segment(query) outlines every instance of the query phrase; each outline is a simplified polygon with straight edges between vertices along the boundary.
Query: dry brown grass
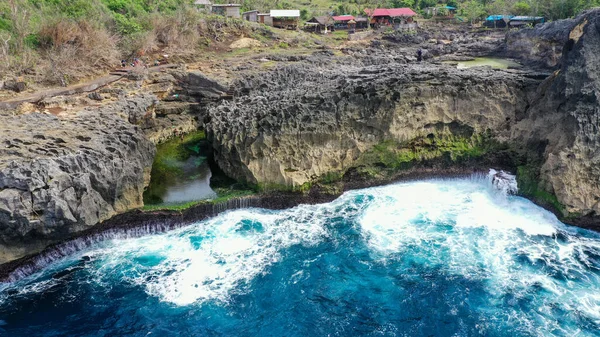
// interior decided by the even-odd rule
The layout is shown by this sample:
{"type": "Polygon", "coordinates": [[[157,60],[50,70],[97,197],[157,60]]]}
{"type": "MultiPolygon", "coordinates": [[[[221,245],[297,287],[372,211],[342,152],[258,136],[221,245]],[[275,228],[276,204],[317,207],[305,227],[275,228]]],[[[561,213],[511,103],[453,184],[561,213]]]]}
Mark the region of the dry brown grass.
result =
{"type": "Polygon", "coordinates": [[[52,84],[67,85],[81,78],[106,72],[107,69],[114,68],[118,63],[120,54],[117,47],[117,38],[109,33],[105,28],[99,25],[93,25],[84,20],[76,21],[65,19],[59,19],[42,26],[39,32],[42,55],[46,61],[41,68],[42,81],[52,84]]]}

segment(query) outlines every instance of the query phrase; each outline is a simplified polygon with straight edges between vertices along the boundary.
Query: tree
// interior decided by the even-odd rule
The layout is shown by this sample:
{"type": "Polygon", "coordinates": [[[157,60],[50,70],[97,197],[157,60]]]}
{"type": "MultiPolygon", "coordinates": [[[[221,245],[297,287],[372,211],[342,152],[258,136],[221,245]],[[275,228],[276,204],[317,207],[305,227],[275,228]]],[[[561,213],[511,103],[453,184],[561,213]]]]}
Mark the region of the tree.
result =
{"type": "Polygon", "coordinates": [[[518,1],[520,2],[516,2],[513,6],[513,13],[517,15],[527,15],[531,13],[531,6],[527,3],[523,1],[518,1]]]}
{"type": "Polygon", "coordinates": [[[415,4],[415,0],[392,0],[391,3],[392,7],[397,8],[403,8],[407,7],[410,8],[414,8],[415,4]]]}
{"type": "Polygon", "coordinates": [[[462,15],[466,17],[470,22],[472,24],[482,18],[486,13],[483,5],[478,2],[474,0],[471,0],[464,3],[461,8],[462,15]]]}

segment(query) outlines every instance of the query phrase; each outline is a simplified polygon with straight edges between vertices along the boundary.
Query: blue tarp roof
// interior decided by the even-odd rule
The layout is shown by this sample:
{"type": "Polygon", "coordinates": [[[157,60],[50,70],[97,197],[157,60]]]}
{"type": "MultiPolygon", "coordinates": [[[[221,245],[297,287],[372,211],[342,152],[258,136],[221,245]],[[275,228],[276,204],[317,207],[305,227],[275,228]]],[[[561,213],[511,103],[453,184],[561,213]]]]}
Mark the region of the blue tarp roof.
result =
{"type": "Polygon", "coordinates": [[[446,5],[444,8],[450,10],[456,10],[456,7],[446,5]]]}
{"type": "Polygon", "coordinates": [[[494,21],[506,19],[510,19],[514,17],[515,16],[503,15],[491,15],[486,18],[486,21],[494,21]]]}

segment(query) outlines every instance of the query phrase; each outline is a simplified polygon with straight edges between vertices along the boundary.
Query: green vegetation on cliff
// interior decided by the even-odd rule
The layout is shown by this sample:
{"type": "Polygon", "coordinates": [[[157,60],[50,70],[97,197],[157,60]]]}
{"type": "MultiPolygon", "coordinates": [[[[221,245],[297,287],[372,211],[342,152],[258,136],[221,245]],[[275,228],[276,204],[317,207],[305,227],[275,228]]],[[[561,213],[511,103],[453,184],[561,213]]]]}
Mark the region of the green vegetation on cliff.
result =
{"type": "Polygon", "coordinates": [[[427,137],[419,137],[407,142],[385,141],[374,146],[371,150],[366,152],[358,161],[363,165],[381,165],[387,168],[394,169],[406,169],[419,162],[436,159],[444,158],[452,162],[458,162],[483,156],[491,150],[497,148],[498,144],[486,135],[473,135],[469,137],[457,135],[435,135],[431,134],[427,137]]]}
{"type": "MultiPolygon", "coordinates": [[[[185,135],[182,139],[178,138],[174,138],[157,146],[157,151],[154,160],[151,173],[151,182],[144,194],[144,200],[145,204],[157,204],[162,202],[161,195],[163,195],[169,185],[181,178],[183,172],[181,165],[193,155],[199,155],[201,147],[207,138],[202,130],[185,135]]],[[[207,160],[203,157],[200,157],[201,160],[207,160]]]]}
{"type": "Polygon", "coordinates": [[[209,200],[201,200],[182,203],[164,204],[162,198],[169,186],[173,185],[179,181],[188,180],[182,167],[192,156],[197,156],[197,161],[194,165],[198,166],[208,159],[204,156],[209,154],[208,145],[204,131],[197,131],[185,135],[181,138],[177,137],[158,145],[152,168],[150,184],[144,194],[144,210],[161,210],[165,209],[174,210],[183,210],[202,203],[217,204],[233,199],[253,195],[256,191],[242,184],[237,184],[232,180],[222,176],[220,172],[215,172],[211,181],[214,190],[217,194],[216,198],[209,200]]]}
{"type": "MultiPolygon", "coordinates": [[[[367,179],[387,179],[402,171],[413,168],[417,165],[425,163],[435,163],[439,165],[450,167],[460,165],[469,161],[482,159],[488,154],[505,150],[506,146],[499,143],[486,134],[472,134],[471,136],[442,133],[418,138],[405,142],[400,142],[393,140],[383,141],[364,153],[356,162],[354,166],[348,168],[344,171],[329,172],[315,179],[300,186],[291,187],[292,191],[307,192],[314,188],[318,188],[322,193],[337,194],[343,190],[343,183],[346,173],[351,171],[367,179]]],[[[290,190],[290,187],[269,185],[265,186],[260,185],[259,190],[290,190]]]]}
{"type": "Polygon", "coordinates": [[[214,199],[208,200],[193,201],[184,203],[174,204],[152,204],[144,205],[143,210],[145,211],[168,210],[181,211],[192,207],[197,205],[204,204],[211,204],[215,205],[223,203],[234,199],[248,197],[256,194],[255,190],[243,189],[240,190],[236,189],[232,189],[218,188],[214,190],[217,192],[218,197],[214,199]]]}
{"type": "Polygon", "coordinates": [[[564,216],[565,215],[565,207],[562,205],[554,194],[548,192],[539,186],[539,172],[540,170],[538,165],[530,164],[517,167],[517,182],[520,194],[544,206],[553,208],[564,216]]]}

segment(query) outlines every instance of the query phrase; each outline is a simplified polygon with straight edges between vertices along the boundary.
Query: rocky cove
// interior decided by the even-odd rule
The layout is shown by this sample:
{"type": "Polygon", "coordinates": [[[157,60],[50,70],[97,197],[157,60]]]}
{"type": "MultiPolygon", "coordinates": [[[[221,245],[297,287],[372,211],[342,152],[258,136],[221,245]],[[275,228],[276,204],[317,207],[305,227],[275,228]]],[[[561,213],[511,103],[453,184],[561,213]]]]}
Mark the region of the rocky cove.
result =
{"type": "MultiPolygon", "coordinates": [[[[97,91],[99,96],[50,98],[0,115],[0,228],[1,262],[8,262],[44,250],[56,252],[61,242],[77,237],[90,238],[107,230],[132,230],[162,223],[165,230],[210,216],[231,207],[250,206],[280,209],[303,203],[317,203],[331,200],[343,191],[407,178],[469,174],[495,167],[516,173],[521,194],[552,210],[567,222],[598,230],[599,197],[598,144],[600,41],[600,11],[590,11],[574,19],[495,37],[482,34],[433,32],[411,37],[388,36],[365,47],[350,45],[335,52],[326,48],[299,55],[266,55],[235,66],[230,80],[181,68],[152,73],[141,73],[97,91]],[[174,129],[184,132],[204,129],[213,150],[211,165],[229,177],[254,188],[261,194],[220,204],[206,203],[181,211],[130,211],[143,205],[142,194],[149,181],[155,145],[173,136],[174,129]],[[442,61],[485,55],[510,56],[530,67],[504,70],[483,67],[459,69],[442,61]],[[426,50],[426,61],[418,63],[414,56],[417,49],[426,50]],[[38,112],[55,108],[62,110],[55,116],[38,112]],[[265,69],[259,65],[276,61],[276,66],[265,69]]],[[[6,271],[34,260],[26,259],[4,265],[6,271]]]]}

